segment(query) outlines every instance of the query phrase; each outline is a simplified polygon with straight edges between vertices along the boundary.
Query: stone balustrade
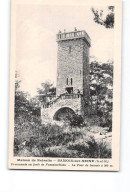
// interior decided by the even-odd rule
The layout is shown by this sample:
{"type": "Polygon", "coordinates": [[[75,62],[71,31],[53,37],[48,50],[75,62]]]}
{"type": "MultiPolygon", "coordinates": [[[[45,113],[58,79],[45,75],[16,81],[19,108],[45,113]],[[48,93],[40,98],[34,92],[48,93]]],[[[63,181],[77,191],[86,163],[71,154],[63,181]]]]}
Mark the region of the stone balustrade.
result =
{"type": "Polygon", "coordinates": [[[86,32],[87,31],[82,30],[84,31],[78,31],[68,32],[58,33],[57,36],[57,42],[60,41],[71,39],[80,38],[85,38],[85,39],[89,44],[91,47],[91,40],[89,36],[86,32]]]}
{"type": "Polygon", "coordinates": [[[63,94],[58,97],[52,101],[49,102],[43,105],[43,108],[48,108],[55,104],[56,103],[61,100],[69,99],[73,99],[71,100],[76,99],[82,98],[83,95],[79,93],[80,94],[63,94]]]}

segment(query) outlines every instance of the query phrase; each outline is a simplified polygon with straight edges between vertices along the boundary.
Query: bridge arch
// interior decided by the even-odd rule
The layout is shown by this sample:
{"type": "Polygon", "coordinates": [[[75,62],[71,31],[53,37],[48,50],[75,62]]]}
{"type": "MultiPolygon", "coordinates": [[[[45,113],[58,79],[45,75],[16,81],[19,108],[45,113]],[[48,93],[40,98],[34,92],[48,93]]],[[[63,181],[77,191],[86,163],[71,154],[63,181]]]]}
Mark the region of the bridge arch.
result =
{"type": "Polygon", "coordinates": [[[55,113],[53,117],[53,120],[61,121],[62,120],[68,120],[70,116],[71,117],[75,114],[74,110],[68,107],[63,107],[59,109],[58,109],[55,113]]]}

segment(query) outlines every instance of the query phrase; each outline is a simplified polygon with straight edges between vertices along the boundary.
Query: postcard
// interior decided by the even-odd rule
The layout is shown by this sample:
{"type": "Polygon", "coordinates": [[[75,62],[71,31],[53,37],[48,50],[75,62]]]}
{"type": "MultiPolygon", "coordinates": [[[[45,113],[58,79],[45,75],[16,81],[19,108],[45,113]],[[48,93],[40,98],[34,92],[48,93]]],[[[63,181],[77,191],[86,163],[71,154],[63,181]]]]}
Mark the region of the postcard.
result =
{"type": "Polygon", "coordinates": [[[68,0],[57,0],[53,1],[49,0],[12,0],[11,5],[11,33],[10,78],[10,101],[9,124],[9,160],[8,165],[9,169],[30,169],[53,170],[66,170],[119,171],[120,145],[120,110],[121,78],[121,39],[122,17],[122,0],[68,0]]]}

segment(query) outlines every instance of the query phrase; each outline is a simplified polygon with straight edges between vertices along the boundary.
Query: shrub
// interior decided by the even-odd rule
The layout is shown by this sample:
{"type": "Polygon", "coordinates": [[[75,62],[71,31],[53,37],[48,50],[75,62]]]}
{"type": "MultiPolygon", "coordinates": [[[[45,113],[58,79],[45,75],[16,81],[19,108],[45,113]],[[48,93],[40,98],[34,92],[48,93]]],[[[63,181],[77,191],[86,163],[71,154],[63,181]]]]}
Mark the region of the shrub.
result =
{"type": "Polygon", "coordinates": [[[14,138],[14,154],[17,154],[19,150],[20,141],[16,138],[14,138]]]}
{"type": "Polygon", "coordinates": [[[111,158],[111,149],[108,148],[106,142],[102,143],[104,142],[100,142],[94,141],[96,140],[92,137],[91,137],[88,139],[89,140],[83,143],[72,144],[68,146],[68,149],[80,151],[78,152],[82,153],[82,157],[87,158],[111,158]]]}
{"type": "Polygon", "coordinates": [[[70,115],[67,117],[67,121],[68,120],[71,127],[79,127],[83,126],[84,120],[83,122],[83,117],[82,116],[77,114],[72,114],[74,115],[70,115]]]}
{"type": "Polygon", "coordinates": [[[86,158],[107,158],[111,157],[111,150],[107,147],[106,143],[98,142],[92,137],[91,138],[88,134],[86,139],[86,129],[82,128],[81,129],[81,125],[83,121],[79,115],[76,119],[72,120],[71,121],[71,127],[69,126],[60,126],[56,124],[53,124],[41,125],[38,121],[34,122],[30,122],[27,120],[22,121],[22,119],[16,123],[15,128],[14,150],[14,155],[17,156],[41,156],[58,157],[79,158],[77,157],[86,158]],[[80,120],[80,123],[76,122],[80,120]],[[78,124],[80,127],[77,127],[78,124]]]}
{"type": "Polygon", "coordinates": [[[55,157],[70,158],[74,158],[79,157],[78,152],[79,151],[75,151],[67,149],[66,147],[59,146],[57,147],[52,147],[45,151],[44,154],[46,157],[55,157]]]}
{"type": "Polygon", "coordinates": [[[100,120],[100,126],[103,127],[108,127],[108,132],[111,132],[112,130],[112,118],[108,117],[101,117],[100,120]]]}

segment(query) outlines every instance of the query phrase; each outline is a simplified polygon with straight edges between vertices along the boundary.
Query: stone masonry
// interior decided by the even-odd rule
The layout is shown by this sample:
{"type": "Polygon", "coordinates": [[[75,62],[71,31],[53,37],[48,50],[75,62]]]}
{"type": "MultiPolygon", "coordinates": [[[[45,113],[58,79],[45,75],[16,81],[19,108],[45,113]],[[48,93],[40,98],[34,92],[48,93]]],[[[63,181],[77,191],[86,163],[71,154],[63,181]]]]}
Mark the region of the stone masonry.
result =
{"type": "Polygon", "coordinates": [[[89,36],[88,35],[85,31],[78,31],[76,30],[72,32],[68,32],[61,33],[60,31],[57,35],[58,52],[57,55],[57,77],[56,96],[54,100],[49,103],[42,105],[41,110],[41,114],[42,120],[43,122],[48,119],[52,120],[57,118],[55,117],[59,110],[63,108],[67,108],[72,110],[76,113],[81,115],[85,118],[89,113],[89,106],[88,108],[89,102],[89,49],[91,45],[91,41],[89,36]]]}

